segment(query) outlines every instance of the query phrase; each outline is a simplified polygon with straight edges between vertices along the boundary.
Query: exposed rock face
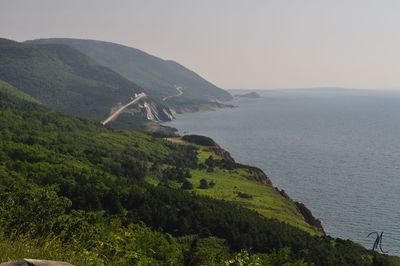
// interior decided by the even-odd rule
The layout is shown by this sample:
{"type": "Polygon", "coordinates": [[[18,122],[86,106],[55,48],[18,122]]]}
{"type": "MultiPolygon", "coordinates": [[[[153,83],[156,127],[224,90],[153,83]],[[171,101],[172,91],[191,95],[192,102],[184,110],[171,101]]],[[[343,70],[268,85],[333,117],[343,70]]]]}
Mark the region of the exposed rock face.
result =
{"type": "Polygon", "coordinates": [[[286,191],[282,189],[281,191],[278,187],[275,187],[275,190],[278,192],[284,197],[288,199],[290,199],[289,195],[286,193],[286,191]]]}
{"type": "Polygon", "coordinates": [[[251,166],[240,164],[238,164],[242,167],[246,168],[249,172],[250,175],[249,178],[250,179],[260,183],[268,186],[272,186],[272,183],[269,177],[259,168],[251,166]]]}
{"type": "MultiPolygon", "coordinates": [[[[250,175],[249,179],[251,179],[263,184],[266,185],[272,186],[272,183],[268,176],[260,169],[259,168],[240,164],[243,167],[247,168],[250,174],[250,175]]],[[[209,149],[224,160],[235,163],[235,159],[231,156],[229,152],[220,147],[220,146],[216,145],[215,147],[210,147],[209,149]]]]}
{"type": "Polygon", "coordinates": [[[143,106],[146,113],[146,116],[148,120],[160,122],[158,121],[170,121],[174,119],[174,117],[172,113],[169,109],[169,108],[156,103],[152,101],[144,101],[143,106]]]}
{"type": "Polygon", "coordinates": [[[171,110],[166,106],[149,99],[143,99],[137,105],[130,107],[129,106],[128,112],[129,112],[135,115],[139,115],[144,117],[151,121],[160,122],[171,121],[175,119],[175,118],[171,110]]]}
{"type": "Polygon", "coordinates": [[[253,167],[249,168],[249,170],[250,173],[252,178],[258,182],[263,184],[265,185],[272,186],[272,183],[268,176],[260,169],[258,168],[253,167]]]}
{"type": "Polygon", "coordinates": [[[311,212],[303,203],[299,202],[295,202],[297,208],[304,218],[306,222],[315,228],[319,232],[323,235],[325,236],[326,234],[321,224],[321,221],[313,216],[311,212]]]}
{"type": "MultiPolygon", "coordinates": [[[[326,234],[323,228],[320,220],[314,217],[312,213],[304,204],[300,202],[294,201],[296,207],[307,223],[313,227],[320,233],[325,236],[326,234]]],[[[288,199],[292,200],[287,193],[283,189],[281,190],[275,186],[275,190],[278,192],[284,197],[288,199]]]]}
{"type": "Polygon", "coordinates": [[[234,160],[228,151],[224,150],[224,149],[217,145],[218,146],[208,148],[217,155],[221,157],[224,160],[232,162],[236,162],[234,160]]]}
{"type": "Polygon", "coordinates": [[[66,262],[58,261],[43,260],[29,259],[22,259],[22,260],[6,262],[5,263],[1,263],[0,266],[74,266],[71,264],[66,262]]]}

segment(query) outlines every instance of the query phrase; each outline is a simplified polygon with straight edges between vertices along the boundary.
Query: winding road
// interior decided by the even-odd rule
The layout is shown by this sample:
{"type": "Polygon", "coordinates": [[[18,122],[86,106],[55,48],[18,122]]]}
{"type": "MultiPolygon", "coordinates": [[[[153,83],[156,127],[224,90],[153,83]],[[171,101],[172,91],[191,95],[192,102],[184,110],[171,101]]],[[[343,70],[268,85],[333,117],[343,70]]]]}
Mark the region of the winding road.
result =
{"type": "Polygon", "coordinates": [[[163,98],[162,100],[165,101],[170,98],[174,97],[178,97],[182,95],[183,93],[182,89],[183,89],[182,87],[178,86],[177,88],[176,86],[176,90],[179,92],[175,95],[168,96],[163,98]]]}
{"type": "Polygon", "coordinates": [[[143,92],[138,94],[137,94],[133,100],[121,107],[110,115],[110,116],[103,121],[101,122],[104,126],[105,125],[116,117],[125,109],[131,105],[136,103],[141,99],[148,96],[143,92]]]}

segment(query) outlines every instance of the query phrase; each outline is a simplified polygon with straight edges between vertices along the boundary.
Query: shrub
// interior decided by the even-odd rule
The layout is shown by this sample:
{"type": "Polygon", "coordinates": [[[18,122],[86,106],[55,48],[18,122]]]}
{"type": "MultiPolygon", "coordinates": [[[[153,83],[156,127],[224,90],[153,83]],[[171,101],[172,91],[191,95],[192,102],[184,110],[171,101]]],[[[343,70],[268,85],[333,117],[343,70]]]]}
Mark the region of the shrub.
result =
{"type": "Polygon", "coordinates": [[[187,180],[185,180],[182,185],[181,188],[186,190],[190,190],[194,188],[193,187],[192,183],[191,183],[187,180]]]}
{"type": "Polygon", "coordinates": [[[204,178],[200,180],[200,183],[199,188],[202,189],[208,189],[209,187],[209,185],[206,179],[205,180],[204,178]]]}
{"type": "Polygon", "coordinates": [[[215,187],[216,183],[212,180],[209,184],[210,189],[211,188],[215,187]]]}
{"type": "Polygon", "coordinates": [[[240,191],[235,193],[241,198],[249,199],[253,198],[253,196],[249,194],[242,192],[240,192],[240,191]]]}
{"type": "Polygon", "coordinates": [[[212,155],[211,155],[205,160],[205,164],[209,167],[214,167],[216,165],[216,161],[214,159],[212,155]]]}
{"type": "Polygon", "coordinates": [[[192,176],[189,169],[186,169],[185,172],[185,178],[191,178],[192,176]]]}
{"type": "Polygon", "coordinates": [[[9,191],[0,194],[0,226],[7,235],[11,235],[13,231],[20,233],[29,233],[35,236],[43,236],[53,231],[58,219],[71,205],[71,201],[64,197],[59,197],[52,187],[40,187],[33,185],[19,186],[15,186],[9,191]]]}

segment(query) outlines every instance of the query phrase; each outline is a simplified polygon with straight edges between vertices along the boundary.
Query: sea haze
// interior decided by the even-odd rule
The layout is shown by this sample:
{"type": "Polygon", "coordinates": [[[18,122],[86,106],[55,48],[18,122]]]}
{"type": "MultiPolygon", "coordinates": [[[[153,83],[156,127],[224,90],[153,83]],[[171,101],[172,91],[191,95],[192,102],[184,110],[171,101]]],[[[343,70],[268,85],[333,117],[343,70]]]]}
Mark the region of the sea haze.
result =
{"type": "Polygon", "coordinates": [[[265,91],[260,93],[262,97],[258,99],[239,100],[237,108],[220,110],[216,112],[198,113],[179,115],[177,120],[166,124],[178,129],[181,134],[200,134],[209,136],[230,152],[237,161],[262,168],[271,178],[274,185],[284,189],[293,198],[306,204],[316,217],[320,218],[327,233],[334,237],[348,238],[371,248],[375,239],[366,237],[372,231],[384,232],[382,248],[400,256],[400,92],[388,92],[326,89],[314,90],[301,90],[265,91]]]}

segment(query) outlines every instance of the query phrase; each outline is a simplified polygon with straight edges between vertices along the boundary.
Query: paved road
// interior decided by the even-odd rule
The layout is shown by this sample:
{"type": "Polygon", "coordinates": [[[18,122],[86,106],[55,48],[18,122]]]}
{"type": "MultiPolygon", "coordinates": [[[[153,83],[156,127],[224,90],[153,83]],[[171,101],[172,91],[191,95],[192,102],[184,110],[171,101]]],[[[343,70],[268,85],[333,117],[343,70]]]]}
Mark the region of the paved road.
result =
{"type": "Polygon", "coordinates": [[[174,97],[178,97],[182,95],[183,93],[182,89],[184,88],[180,87],[176,87],[176,90],[179,92],[175,95],[169,96],[163,98],[163,101],[165,101],[170,98],[174,97]]]}
{"type": "Polygon", "coordinates": [[[137,102],[141,99],[148,96],[144,93],[139,93],[132,101],[125,105],[121,107],[112,114],[106,119],[101,123],[104,125],[105,125],[109,122],[115,118],[125,109],[131,105],[136,103],[137,102]]]}

